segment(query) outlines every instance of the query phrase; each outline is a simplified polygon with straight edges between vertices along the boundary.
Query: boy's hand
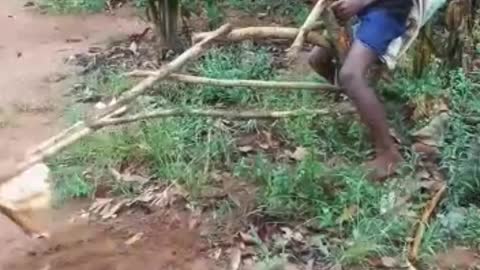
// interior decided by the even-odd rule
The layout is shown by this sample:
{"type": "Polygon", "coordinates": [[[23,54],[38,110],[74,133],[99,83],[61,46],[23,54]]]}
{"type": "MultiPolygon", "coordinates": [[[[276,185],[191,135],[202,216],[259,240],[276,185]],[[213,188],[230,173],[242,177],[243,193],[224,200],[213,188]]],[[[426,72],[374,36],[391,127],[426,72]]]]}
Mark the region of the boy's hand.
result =
{"type": "Polygon", "coordinates": [[[347,20],[354,16],[355,15],[368,5],[371,1],[369,0],[336,0],[331,6],[337,17],[342,20],[347,20]]]}

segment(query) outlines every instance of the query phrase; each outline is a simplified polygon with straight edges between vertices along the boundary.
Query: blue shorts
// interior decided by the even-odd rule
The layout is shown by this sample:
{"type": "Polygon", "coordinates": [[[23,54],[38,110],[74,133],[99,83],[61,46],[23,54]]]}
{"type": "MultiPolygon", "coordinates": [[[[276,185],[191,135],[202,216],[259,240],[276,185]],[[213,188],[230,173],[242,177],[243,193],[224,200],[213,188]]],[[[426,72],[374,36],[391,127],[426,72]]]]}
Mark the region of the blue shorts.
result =
{"type": "Polygon", "coordinates": [[[354,28],[355,35],[355,39],[359,41],[372,50],[380,58],[385,54],[391,42],[398,37],[404,34],[406,30],[406,19],[402,20],[394,16],[388,10],[382,9],[370,9],[363,10],[358,16],[359,22],[354,28]]]}

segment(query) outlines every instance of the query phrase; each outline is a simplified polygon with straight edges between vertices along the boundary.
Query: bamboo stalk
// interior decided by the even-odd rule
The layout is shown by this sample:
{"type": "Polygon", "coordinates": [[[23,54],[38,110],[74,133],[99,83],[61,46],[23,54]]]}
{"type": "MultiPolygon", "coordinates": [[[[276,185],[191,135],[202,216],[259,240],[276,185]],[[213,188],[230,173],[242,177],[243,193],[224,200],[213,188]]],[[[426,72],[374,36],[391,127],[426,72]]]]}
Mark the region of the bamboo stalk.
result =
{"type": "MultiPolygon", "coordinates": [[[[106,115],[107,115],[121,107],[127,105],[143,93],[157,81],[163,79],[172,73],[180,69],[190,60],[197,57],[205,51],[205,47],[215,39],[230,32],[232,28],[230,24],[226,24],[214,31],[200,42],[191,47],[171,62],[157,70],[156,73],[148,77],[128,91],[121,95],[115,103],[110,105],[101,112],[97,117],[97,119],[106,115]]],[[[92,123],[94,119],[89,119],[88,123],[92,123]]]]}
{"type": "Polygon", "coordinates": [[[308,34],[317,21],[326,6],[326,0],[318,0],[316,4],[302,26],[299,31],[299,32],[291,46],[288,50],[288,54],[287,55],[288,59],[293,60],[297,58],[298,54],[302,48],[304,44],[306,38],[308,34]]]}
{"type": "MultiPolygon", "coordinates": [[[[39,153],[57,143],[70,134],[76,130],[80,128],[84,128],[86,125],[84,121],[80,121],[69,127],[65,129],[56,135],[46,140],[27,152],[26,156],[30,156],[39,153]]],[[[128,107],[124,107],[105,117],[108,118],[112,118],[122,114],[127,111],[128,107]]]]}
{"type": "MultiPolygon", "coordinates": [[[[44,142],[42,148],[37,147],[37,152],[29,156],[12,170],[8,172],[0,174],[0,184],[7,181],[20,174],[34,165],[48,158],[62,150],[66,147],[74,143],[80,139],[90,134],[96,130],[94,127],[88,126],[83,122],[78,122],[78,123],[69,128],[68,128],[59,134],[44,142]],[[64,131],[73,131],[75,126],[78,126],[79,130],[78,130],[72,134],[64,131]],[[47,146],[46,142],[55,142],[47,146]],[[61,139],[59,135],[64,135],[61,139]]],[[[123,113],[126,109],[126,107],[122,107],[116,111],[102,118],[102,120],[107,120],[116,115],[123,113]]]]}
{"type": "Polygon", "coordinates": [[[38,153],[56,143],[69,134],[75,130],[85,125],[83,124],[86,124],[82,121],[83,122],[78,122],[71,126],[66,129],[65,129],[56,135],[44,141],[33,148],[27,152],[26,156],[29,156],[38,153]]]}
{"type": "MultiPolygon", "coordinates": [[[[298,28],[278,27],[248,27],[246,28],[240,28],[232,30],[225,38],[228,41],[236,42],[249,39],[285,39],[294,40],[298,35],[300,31],[298,28]]],[[[309,43],[320,46],[329,46],[328,42],[321,34],[314,32],[310,32],[306,34],[306,41],[309,43]]],[[[213,32],[202,32],[193,34],[192,39],[193,43],[199,42],[209,36],[213,32]]]]}
{"type": "Polygon", "coordinates": [[[120,125],[148,119],[170,117],[193,116],[198,116],[219,118],[238,119],[273,119],[293,117],[308,115],[327,115],[333,112],[327,109],[309,110],[273,111],[262,111],[254,110],[240,111],[230,110],[208,109],[198,109],[176,108],[174,109],[166,109],[156,110],[151,112],[138,114],[137,115],[119,118],[113,118],[101,120],[94,124],[95,129],[102,128],[106,126],[116,125],[120,125]]]}
{"type": "Polygon", "coordinates": [[[429,203],[427,205],[418,224],[416,231],[414,240],[409,251],[408,258],[412,264],[416,262],[418,257],[418,254],[422,240],[427,224],[435,209],[439,203],[441,199],[447,188],[445,183],[436,193],[429,203]]]}
{"type": "MultiPolygon", "coordinates": [[[[182,67],[190,60],[197,57],[205,51],[205,47],[215,39],[222,35],[224,35],[231,31],[231,25],[227,24],[214,31],[206,38],[186,51],[174,60],[157,71],[155,75],[150,76],[142,81],[131,89],[120,96],[117,101],[101,111],[96,117],[88,119],[83,123],[74,124],[80,127],[84,125],[84,127],[74,133],[67,136],[58,136],[70,133],[65,130],[53,138],[46,141],[42,147],[35,147],[44,149],[27,158],[11,171],[3,173],[0,177],[0,183],[7,181],[21,173],[33,165],[57,153],[62,150],[67,146],[90,134],[95,130],[94,123],[99,119],[109,118],[115,112],[131,102],[145,91],[157,81],[163,79],[173,72],[178,71],[182,67]],[[56,142],[45,149],[45,147],[47,141],[56,142]]],[[[66,129],[75,130],[71,127],[66,129]]]]}
{"type": "MultiPolygon", "coordinates": [[[[273,81],[247,80],[238,80],[218,79],[180,74],[172,74],[165,80],[169,80],[187,83],[210,85],[225,87],[245,87],[256,88],[279,89],[287,90],[291,89],[302,90],[316,90],[339,91],[340,88],[331,84],[308,82],[273,81]]],[[[157,71],[138,70],[127,73],[128,76],[151,76],[157,71]]]]}

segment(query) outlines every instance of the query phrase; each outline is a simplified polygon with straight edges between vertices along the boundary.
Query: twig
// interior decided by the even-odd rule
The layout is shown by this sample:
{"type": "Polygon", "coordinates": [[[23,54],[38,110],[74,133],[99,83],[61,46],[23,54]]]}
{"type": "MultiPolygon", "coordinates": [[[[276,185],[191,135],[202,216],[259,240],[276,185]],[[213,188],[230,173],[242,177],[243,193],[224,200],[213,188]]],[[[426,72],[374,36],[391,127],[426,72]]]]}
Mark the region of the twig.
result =
{"type": "Polygon", "coordinates": [[[447,188],[445,183],[437,192],[428,204],[427,204],[420,220],[417,227],[414,240],[409,251],[409,257],[408,255],[409,260],[412,264],[417,261],[418,255],[419,250],[424,233],[428,222],[432,214],[439,203],[441,199],[447,188]]]}
{"type": "MultiPolygon", "coordinates": [[[[170,80],[187,83],[221,86],[224,87],[244,87],[259,88],[291,90],[315,90],[338,91],[340,90],[340,88],[331,84],[310,82],[273,81],[247,80],[239,80],[217,79],[189,75],[177,74],[172,74],[165,80],[170,80]]],[[[127,73],[128,76],[152,76],[157,71],[140,70],[137,70],[127,73]]]]}
{"type": "Polygon", "coordinates": [[[308,33],[315,24],[318,19],[326,6],[326,0],[318,0],[311,12],[302,26],[296,38],[288,50],[287,56],[290,61],[296,59],[298,54],[302,48],[308,33]]]}
{"type": "Polygon", "coordinates": [[[147,119],[170,117],[191,116],[198,116],[219,118],[240,119],[270,119],[294,117],[308,115],[326,115],[334,113],[327,109],[309,110],[274,111],[258,111],[254,110],[246,111],[222,110],[214,109],[194,109],[178,108],[176,109],[164,109],[151,112],[138,114],[133,116],[107,119],[96,122],[93,126],[98,129],[107,126],[116,125],[120,125],[147,119]]]}
{"type": "MultiPolygon", "coordinates": [[[[245,28],[240,28],[232,30],[225,38],[228,41],[240,41],[250,39],[283,39],[294,40],[300,31],[298,28],[278,27],[249,27],[245,28]]],[[[320,46],[329,46],[329,44],[325,38],[321,34],[314,32],[309,32],[306,36],[306,41],[309,43],[320,46]]],[[[199,42],[209,36],[213,32],[203,32],[201,33],[194,33],[192,39],[193,43],[199,42]]]]}

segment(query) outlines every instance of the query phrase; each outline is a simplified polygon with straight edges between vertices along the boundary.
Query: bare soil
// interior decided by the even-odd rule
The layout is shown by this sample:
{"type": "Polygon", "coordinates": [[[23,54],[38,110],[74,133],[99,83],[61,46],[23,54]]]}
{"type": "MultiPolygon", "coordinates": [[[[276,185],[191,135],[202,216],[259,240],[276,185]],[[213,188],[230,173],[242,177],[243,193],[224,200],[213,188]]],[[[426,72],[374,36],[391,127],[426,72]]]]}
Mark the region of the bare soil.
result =
{"type": "MultiPolygon", "coordinates": [[[[146,25],[135,17],[131,10],[120,10],[114,15],[47,16],[39,13],[37,9],[25,9],[23,1],[13,0],[1,0],[0,5],[0,24],[2,28],[0,39],[0,87],[2,91],[0,101],[0,167],[9,166],[16,161],[20,160],[29,148],[52,135],[64,126],[61,119],[65,103],[64,96],[69,86],[74,79],[72,68],[65,64],[65,59],[74,54],[87,50],[90,45],[100,46],[108,43],[109,39],[124,38],[131,34],[141,32],[146,25]]],[[[145,242],[140,242],[130,248],[125,248],[124,240],[130,236],[128,229],[122,229],[108,225],[90,226],[86,224],[66,227],[62,226],[67,220],[68,212],[80,206],[76,205],[72,207],[50,213],[43,213],[42,221],[47,222],[54,232],[51,240],[41,241],[29,239],[17,228],[2,216],[0,216],[0,269],[130,269],[137,266],[149,269],[202,269],[204,263],[199,255],[198,234],[184,229],[176,219],[159,216],[144,224],[135,224],[136,229],[145,232],[145,242]]],[[[143,219],[134,218],[124,221],[125,227],[133,226],[132,221],[138,222],[143,219]]]]}
{"type": "Polygon", "coordinates": [[[206,256],[207,244],[201,239],[199,228],[189,228],[189,215],[176,209],[161,211],[146,216],[144,213],[129,215],[124,218],[107,223],[91,225],[79,222],[74,225],[64,226],[62,230],[57,231],[48,241],[37,242],[20,252],[16,252],[13,258],[5,263],[5,269],[19,270],[36,269],[53,269],[78,270],[82,269],[99,270],[156,269],[169,269],[188,270],[192,269],[205,270],[215,269],[215,264],[206,256]],[[137,241],[130,240],[137,235],[141,235],[137,241]]]}

